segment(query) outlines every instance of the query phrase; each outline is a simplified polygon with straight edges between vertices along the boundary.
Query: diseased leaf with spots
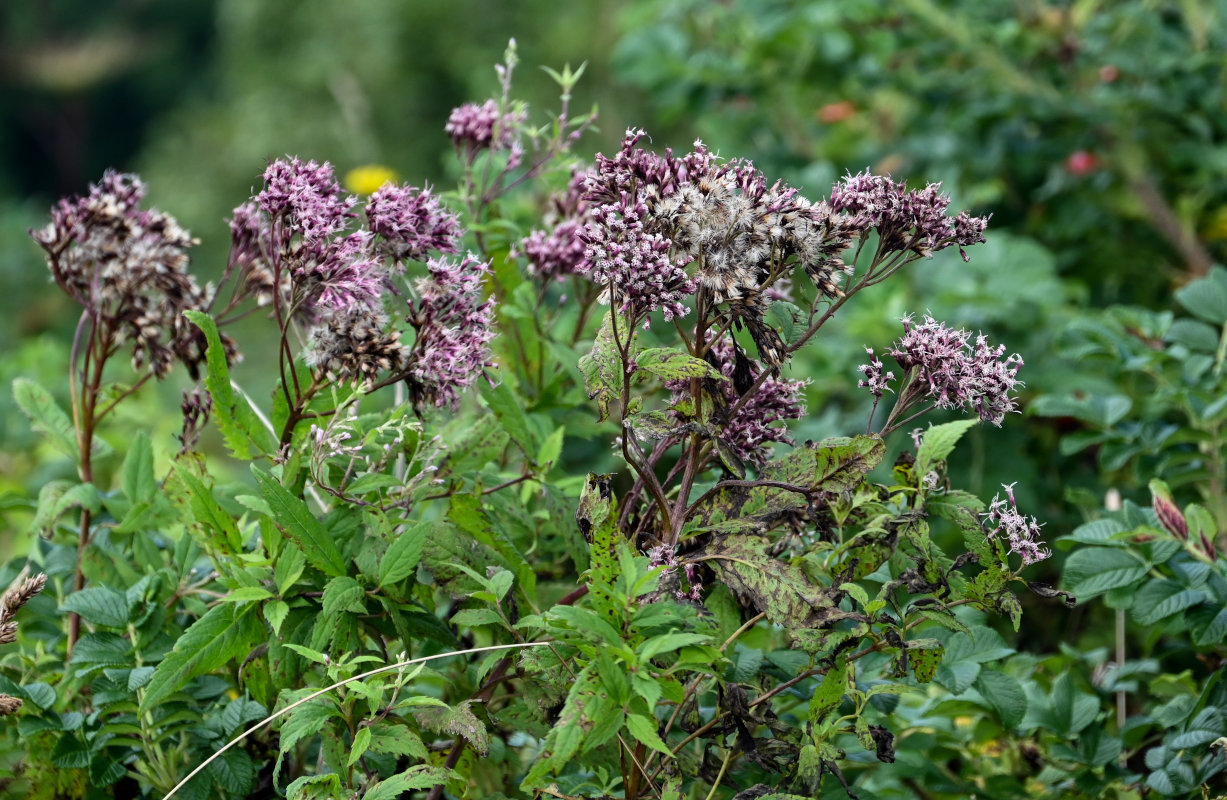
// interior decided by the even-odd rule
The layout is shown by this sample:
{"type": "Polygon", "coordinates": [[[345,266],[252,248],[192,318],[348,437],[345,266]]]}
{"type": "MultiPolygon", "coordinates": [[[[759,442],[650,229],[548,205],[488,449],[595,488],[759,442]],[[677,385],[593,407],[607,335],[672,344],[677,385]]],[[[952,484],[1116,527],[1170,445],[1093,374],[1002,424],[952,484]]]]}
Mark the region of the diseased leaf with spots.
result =
{"type": "MultiPolygon", "coordinates": [[[[599,412],[599,419],[603,421],[608,418],[611,405],[621,397],[624,367],[614,338],[613,317],[616,311],[607,312],[590,351],[579,359],[578,366],[583,376],[589,399],[596,400],[599,412]]],[[[624,317],[618,321],[618,336],[623,340],[634,332],[629,330],[624,317]]]]}
{"type": "Polygon", "coordinates": [[[770,621],[791,628],[822,628],[844,619],[865,620],[861,614],[839,610],[833,597],[839,590],[814,584],[800,568],[766,553],[768,542],[764,537],[735,535],[713,537],[709,543],[696,550],[695,557],[705,561],[744,604],[764,613],[770,621]]]}
{"type": "Polygon", "coordinates": [[[906,643],[906,654],[909,666],[917,681],[921,683],[928,683],[932,681],[941,662],[944,654],[944,647],[937,639],[916,639],[906,643]]]}

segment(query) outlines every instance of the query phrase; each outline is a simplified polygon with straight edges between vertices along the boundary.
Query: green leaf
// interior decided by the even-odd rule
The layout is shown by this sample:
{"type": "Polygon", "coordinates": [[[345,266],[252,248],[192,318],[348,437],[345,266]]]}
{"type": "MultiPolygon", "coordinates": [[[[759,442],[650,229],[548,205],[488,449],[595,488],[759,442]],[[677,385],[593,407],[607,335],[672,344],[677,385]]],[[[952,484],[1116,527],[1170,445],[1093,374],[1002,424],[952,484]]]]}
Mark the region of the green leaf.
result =
{"type": "Polygon", "coordinates": [[[646,662],[658,655],[692,645],[710,642],[712,638],[706,635],[691,633],[668,633],[648,639],[639,646],[638,655],[641,661],[646,662]]]}
{"type": "Polygon", "coordinates": [[[452,736],[460,736],[467,740],[477,753],[483,756],[489,755],[490,736],[485,726],[476,716],[471,709],[472,700],[467,700],[451,707],[442,704],[418,709],[413,713],[422,726],[430,730],[452,736]]]}
{"type": "Polygon", "coordinates": [[[174,467],[175,476],[187,498],[188,505],[194,523],[201,532],[205,540],[211,543],[214,549],[224,552],[237,552],[242,550],[242,537],[234,518],[220,506],[211,489],[183,463],[176,463],[174,467]]]}
{"type": "Polygon", "coordinates": [[[238,797],[246,797],[255,785],[256,769],[250,754],[240,748],[230,748],[209,764],[208,771],[218,786],[228,793],[238,797]]]}
{"type": "Polygon", "coordinates": [[[196,621],[176,642],[173,650],[159,663],[142,699],[140,709],[142,714],[155,707],[194,677],[219,668],[232,659],[248,655],[254,643],[265,640],[265,630],[252,610],[255,605],[221,604],[214,607],[196,621]]]}
{"type": "Polygon", "coordinates": [[[371,728],[368,726],[362,726],[353,737],[350,753],[347,760],[346,766],[351,767],[365,754],[371,743],[371,728]]]}
{"type": "Polygon", "coordinates": [[[151,501],[158,489],[158,482],[154,472],[154,461],[152,447],[149,437],[144,430],[138,430],[131,443],[121,469],[122,489],[126,497],[134,503],[151,501]]]}
{"type": "Polygon", "coordinates": [[[69,595],[60,607],[61,612],[74,612],[89,623],[105,627],[122,629],[126,627],[132,608],[125,594],[104,586],[86,588],[69,595]]]}
{"type": "Polygon", "coordinates": [[[941,662],[944,654],[944,647],[938,640],[923,638],[906,642],[905,646],[909,665],[917,681],[921,683],[928,683],[932,681],[941,662]]]}
{"type": "Polygon", "coordinates": [[[428,788],[459,779],[458,773],[444,767],[426,764],[421,764],[410,768],[404,772],[379,782],[368,788],[363,796],[363,800],[394,800],[410,790],[428,788]]]}
{"type": "Polygon", "coordinates": [[[50,537],[54,531],[55,524],[73,507],[78,507],[96,514],[101,508],[101,500],[97,489],[92,483],[78,484],[67,486],[61,482],[52,482],[43,486],[40,492],[37,512],[30,527],[42,537],[50,537]]]}
{"type": "Polygon", "coordinates": [[[332,800],[341,795],[340,779],[338,774],[333,773],[318,775],[306,775],[293,780],[286,789],[287,800],[332,800]]]}
{"type": "Polygon", "coordinates": [[[1138,585],[1147,573],[1147,565],[1127,550],[1102,547],[1086,547],[1077,550],[1067,558],[1063,580],[1066,589],[1082,602],[1116,588],[1138,585]]]}
{"type": "Polygon", "coordinates": [[[85,673],[102,667],[117,666],[130,666],[132,662],[131,643],[119,635],[109,632],[94,632],[83,635],[74,646],[69,663],[85,673]]]}
{"type": "Polygon", "coordinates": [[[980,420],[974,418],[954,421],[930,427],[924,431],[923,439],[916,456],[915,469],[916,475],[922,478],[938,464],[946,460],[953,451],[960,438],[980,420]]]}
{"type": "Polygon", "coordinates": [[[346,563],[332,536],[308,509],[305,502],[292,494],[270,475],[252,464],[251,469],[263,496],[275,513],[277,524],[302,551],[311,565],[331,576],[340,576],[346,573],[346,563]]]}
{"type": "Polygon", "coordinates": [[[235,588],[222,599],[222,602],[241,603],[247,603],[269,599],[274,597],[273,593],[262,587],[253,586],[235,588]]]}
{"type": "Polygon", "coordinates": [[[673,753],[659,736],[655,722],[644,716],[637,714],[627,714],[627,728],[634,738],[641,743],[669,758],[673,758],[673,753]]]}
{"type": "MultiPolygon", "coordinates": [[[[71,418],[56,402],[52,395],[39,384],[23,376],[12,381],[15,402],[30,421],[33,428],[47,436],[52,445],[59,451],[75,461],[79,459],[80,453],[76,433],[71,418]]],[[[91,445],[93,459],[97,460],[111,453],[111,448],[96,435],[91,445]]]]}
{"type": "Polygon", "coordinates": [[[1206,596],[1203,591],[1186,589],[1176,582],[1164,579],[1152,579],[1135,594],[1132,609],[1139,624],[1151,625],[1202,602],[1206,596]]]}
{"type": "Polygon", "coordinates": [[[711,378],[727,381],[726,377],[705,360],[697,358],[675,348],[658,348],[647,348],[638,354],[635,360],[635,366],[664,380],[674,380],[698,378],[711,378]]]}
{"type": "Polygon", "coordinates": [[[420,561],[424,545],[429,534],[444,535],[444,525],[432,521],[419,523],[402,532],[388,547],[379,564],[379,587],[388,586],[399,582],[415,572],[420,561]]]}
{"type": "Polygon", "coordinates": [[[1221,608],[1204,630],[1197,634],[1196,643],[1201,646],[1212,646],[1221,643],[1227,636],[1227,608],[1221,608]]]}
{"type": "Polygon", "coordinates": [[[997,713],[1006,728],[1010,730],[1016,729],[1021,723],[1027,710],[1027,699],[1021,684],[1011,676],[997,670],[983,669],[975,680],[975,688],[997,713]]]}
{"type": "Polygon", "coordinates": [[[1215,326],[1221,326],[1227,323],[1227,270],[1220,266],[1215,266],[1209,275],[1188,284],[1174,293],[1175,299],[1191,313],[1215,326]]]}
{"type": "MultiPolygon", "coordinates": [[[[608,418],[611,404],[618,401],[621,396],[624,373],[624,367],[614,338],[613,319],[615,311],[607,312],[589,353],[578,359],[578,367],[583,376],[588,397],[597,402],[600,421],[608,418]]],[[[632,334],[625,318],[619,315],[618,336],[624,341],[632,334]]]]}
{"type": "Polygon", "coordinates": [[[515,396],[505,382],[491,387],[487,381],[480,382],[482,396],[493,413],[522,452],[530,459],[536,456],[538,445],[528,418],[524,411],[521,400],[515,396]]]}
{"type": "Polygon", "coordinates": [[[485,608],[467,609],[456,612],[451,618],[451,623],[459,627],[474,627],[492,624],[505,627],[506,623],[493,609],[485,608]]]}
{"type": "Polygon", "coordinates": [[[820,725],[828,714],[836,710],[849,687],[848,664],[841,656],[823,678],[822,682],[812,696],[809,705],[809,719],[812,725],[820,725]]]}
{"type": "Polygon", "coordinates": [[[396,725],[380,724],[372,729],[372,738],[369,749],[371,752],[399,756],[408,756],[417,760],[424,760],[428,758],[427,748],[418,735],[405,725],[396,725]]]}
{"type": "Polygon", "coordinates": [[[274,452],[277,444],[271,432],[262,425],[246,398],[238,395],[232,387],[226,355],[215,324],[208,314],[197,310],[184,311],[184,316],[204,333],[207,343],[207,373],[205,383],[212,399],[212,417],[222,435],[228,448],[236,458],[247,460],[264,453],[274,452]]]}
{"type": "MultiPolygon", "coordinates": [[[[885,454],[885,445],[880,437],[861,435],[853,437],[833,437],[806,447],[814,452],[816,468],[811,486],[833,493],[853,490],[862,483],[865,476],[881,462],[885,454]]],[[[769,464],[764,466],[763,475],[767,478],[771,470],[769,464]]]]}

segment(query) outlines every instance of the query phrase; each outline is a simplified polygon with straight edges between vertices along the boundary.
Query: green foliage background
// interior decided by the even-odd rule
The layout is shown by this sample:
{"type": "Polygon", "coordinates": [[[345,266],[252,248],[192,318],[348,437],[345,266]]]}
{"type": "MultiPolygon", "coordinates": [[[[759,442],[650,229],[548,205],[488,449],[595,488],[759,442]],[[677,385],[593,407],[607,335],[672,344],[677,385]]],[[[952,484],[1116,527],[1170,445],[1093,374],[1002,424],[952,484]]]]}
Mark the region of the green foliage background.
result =
{"type": "MultiPolygon", "coordinates": [[[[203,239],[193,258],[201,275],[220,273],[227,247],[223,218],[251,189],[268,159],[285,153],[334,162],[340,172],[367,163],[385,164],[406,179],[448,185],[456,176],[442,128],[451,107],[491,94],[494,64],[513,35],[523,60],[517,90],[536,109],[551,108],[555,87],[535,66],[589,63],[575,106],[600,105],[599,132],[584,139],[578,152],[612,151],[626,126],[645,126],[658,144],[681,150],[697,136],[723,154],[752,156],[759,167],[817,197],[841,174],[864,168],[943,183],[958,206],[994,214],[987,244],[966,265],[950,250],[910,271],[910,280],[876,288],[791,369],[823,403],[795,428],[798,441],[842,433],[867,410],[851,379],[863,344],[881,347],[898,334],[897,317],[920,308],[959,326],[982,330],[1027,357],[1025,417],[1001,430],[971,430],[948,467],[956,483],[984,496],[1015,480],[1020,503],[1047,521],[1050,540],[1067,537],[1036,577],[1106,599],[1068,612],[1023,597],[1026,622],[1005,672],[1022,679],[1035,666],[1052,679],[1032,698],[1026,727],[1072,741],[1090,722],[1057,712],[1141,678],[1151,682],[1157,722],[1197,735],[1192,704],[1210,696],[1205,663],[1166,644],[1210,637],[1219,617],[1196,608],[1192,623],[1153,611],[1169,590],[1214,596],[1180,552],[1135,552],[1126,534],[1153,522],[1147,484],[1155,476],[1170,480],[1180,505],[1203,501],[1205,438],[1181,432],[1222,428],[1208,407],[1222,384],[1184,368],[1188,355],[1216,355],[1170,333],[1178,290],[1227,254],[1227,4],[1221,1],[1009,2],[698,0],[451,2],[232,0],[109,5],[63,0],[0,8],[0,239],[0,386],[24,375],[60,393],[75,312],[48,282],[27,233],[58,195],[80,191],[107,166],[140,172],[151,187],[151,200],[203,239]],[[1153,604],[1129,619],[1129,665],[1106,677],[1118,607],[1147,580],[1164,581],[1145,596],[1153,604]],[[1112,586],[1084,586],[1102,549],[1161,573],[1112,586]],[[1110,488],[1124,493],[1126,508],[1109,524],[1091,528],[1110,488]],[[1184,387],[1201,405],[1156,392],[1155,385],[1184,387]]],[[[6,390],[0,403],[0,561],[24,552],[38,489],[59,475],[6,390]]],[[[171,441],[178,389],[166,385],[126,406],[116,428],[146,426],[153,441],[171,441]]],[[[562,458],[570,474],[604,470],[609,455],[576,422],[562,458]]],[[[1006,657],[978,640],[937,679],[954,694],[975,665],[1006,657]]],[[[993,731],[964,737],[943,728],[932,743],[990,762],[993,731]]],[[[1069,759],[1100,769],[1116,756],[1097,736],[1069,759]]],[[[268,365],[255,359],[236,368],[243,382],[258,386],[268,365]]]]}

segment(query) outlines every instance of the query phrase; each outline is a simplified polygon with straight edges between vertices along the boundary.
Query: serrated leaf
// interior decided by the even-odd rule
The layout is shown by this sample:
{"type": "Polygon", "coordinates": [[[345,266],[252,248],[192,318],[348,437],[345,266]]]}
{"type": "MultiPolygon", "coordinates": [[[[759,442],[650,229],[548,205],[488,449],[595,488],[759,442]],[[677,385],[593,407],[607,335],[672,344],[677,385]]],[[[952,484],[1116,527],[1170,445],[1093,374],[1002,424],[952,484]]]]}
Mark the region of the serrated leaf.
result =
{"type": "Polygon", "coordinates": [[[1227,608],[1221,608],[1206,628],[1196,635],[1196,644],[1202,646],[1218,645],[1227,637],[1227,608]]]}
{"type": "Polygon", "coordinates": [[[745,602],[767,615],[769,621],[791,628],[819,628],[831,625],[842,619],[854,618],[863,619],[861,615],[840,610],[835,604],[831,595],[839,590],[814,584],[798,566],[774,557],[766,552],[767,540],[760,537],[738,535],[716,536],[695,552],[695,557],[706,561],[720,580],[745,602]]]}
{"type": "Polygon", "coordinates": [[[1178,583],[1164,579],[1152,579],[1135,594],[1132,610],[1138,623],[1144,625],[1151,625],[1202,602],[1206,596],[1203,591],[1186,589],[1178,583]]]}
{"type": "Polygon", "coordinates": [[[248,655],[254,643],[265,640],[265,629],[252,611],[254,605],[221,604],[214,607],[196,621],[176,642],[173,650],[158,664],[141,701],[141,714],[155,707],[180,688],[193,677],[219,668],[232,659],[248,655]]]}
{"type": "Polygon", "coordinates": [[[482,397],[508,434],[525,456],[532,460],[535,456],[539,445],[532,431],[532,427],[522,405],[522,401],[514,395],[506,383],[500,383],[494,387],[484,380],[480,384],[482,397]]]}
{"type": "Polygon", "coordinates": [[[416,710],[413,714],[423,727],[436,732],[465,738],[480,755],[485,756],[489,753],[490,737],[485,725],[475,716],[470,707],[472,701],[467,700],[454,706],[433,706],[416,710]]]}
{"type": "Polygon", "coordinates": [[[440,523],[432,522],[421,522],[404,531],[392,541],[380,561],[379,568],[379,587],[396,584],[415,572],[420,561],[425,541],[431,533],[440,534],[440,523]]]}
{"type": "MultiPolygon", "coordinates": [[[[51,393],[34,381],[23,377],[15,379],[12,384],[14,398],[18,406],[31,423],[34,429],[45,434],[52,445],[59,451],[75,461],[79,459],[79,446],[71,418],[56,402],[51,393]]],[[[113,451],[103,440],[95,436],[91,444],[93,460],[99,460],[113,451]]]]}
{"type": "Polygon", "coordinates": [[[706,635],[691,633],[669,633],[647,639],[638,649],[638,654],[641,661],[648,661],[660,654],[670,652],[687,646],[710,642],[712,638],[706,635]]]}
{"type": "Polygon", "coordinates": [[[346,766],[351,767],[365,754],[371,743],[371,728],[368,726],[362,726],[354,736],[352,741],[350,753],[347,760],[346,766]]]}
{"type": "Polygon", "coordinates": [[[250,406],[246,398],[237,395],[232,387],[226,355],[215,324],[209,314],[196,310],[184,311],[184,316],[199,328],[205,336],[207,344],[206,356],[208,371],[204,382],[212,400],[212,410],[211,417],[222,434],[227,447],[236,458],[247,460],[276,449],[276,443],[272,435],[262,424],[250,406]]]}
{"type": "Polygon", "coordinates": [[[78,507],[96,514],[101,509],[101,500],[96,487],[90,483],[67,486],[59,482],[53,482],[44,486],[40,491],[38,509],[30,527],[41,536],[50,537],[54,532],[54,527],[60,518],[72,508],[78,507]]]}
{"type": "Polygon", "coordinates": [[[84,672],[107,666],[131,666],[131,643],[119,635],[109,632],[92,632],[84,635],[74,645],[69,663],[84,672]]]}
{"type": "Polygon", "coordinates": [[[724,381],[729,380],[705,360],[690,355],[676,348],[657,347],[643,350],[636,356],[635,364],[638,369],[648,372],[664,380],[674,380],[704,378],[712,378],[724,381]]]}
{"type": "Polygon", "coordinates": [[[59,608],[63,612],[74,612],[89,623],[105,627],[122,629],[126,627],[132,609],[126,594],[104,586],[84,588],[68,596],[59,608]]]}
{"type": "Polygon", "coordinates": [[[340,576],[346,573],[346,562],[331,535],[310,511],[302,499],[294,496],[270,475],[252,464],[251,469],[263,496],[275,513],[275,521],[290,539],[300,548],[310,564],[331,576],[340,576]]]}
{"type": "Polygon", "coordinates": [[[672,752],[658,734],[656,723],[647,717],[637,714],[627,714],[627,727],[632,736],[639,742],[669,758],[674,757],[672,752]]]}
{"type": "Polygon", "coordinates": [[[944,654],[944,646],[935,639],[916,639],[905,643],[908,663],[917,681],[921,683],[927,683],[932,681],[941,662],[944,654]]]}
{"type": "Polygon", "coordinates": [[[1063,580],[1066,589],[1081,602],[1113,589],[1138,584],[1147,574],[1148,567],[1128,550],[1100,547],[1086,547],[1075,551],[1067,558],[1063,580]]]}
{"type": "MultiPolygon", "coordinates": [[[[613,317],[616,312],[611,309],[605,316],[590,351],[578,360],[578,367],[583,377],[589,399],[597,401],[600,421],[608,418],[611,404],[618,401],[621,396],[624,367],[614,338],[613,317]]],[[[621,316],[618,325],[618,336],[624,340],[634,334],[621,316]]]]}
{"type": "Polygon", "coordinates": [[[977,418],[952,421],[948,423],[929,427],[924,433],[923,439],[916,456],[915,469],[917,475],[923,477],[938,464],[946,460],[953,451],[960,438],[971,428],[978,423],[977,418]]]}
{"type": "Polygon", "coordinates": [[[465,609],[457,612],[452,616],[450,622],[459,627],[473,627],[492,624],[506,627],[506,623],[493,609],[485,608],[465,609]]]}
{"type": "Polygon", "coordinates": [[[1021,723],[1026,713],[1027,707],[1026,695],[1021,685],[1016,679],[1000,671],[983,669],[975,680],[975,687],[1000,717],[1005,727],[1010,730],[1016,729],[1021,723]]]}
{"type": "Polygon", "coordinates": [[[209,764],[208,771],[216,784],[229,793],[239,797],[246,797],[255,785],[256,769],[251,757],[246,751],[240,748],[230,748],[209,764]]]}
{"type": "Polygon", "coordinates": [[[444,767],[426,764],[421,764],[410,768],[404,772],[382,781],[369,788],[363,796],[363,800],[394,800],[410,790],[427,788],[447,783],[458,778],[457,773],[444,767]]]}
{"type": "Polygon", "coordinates": [[[408,756],[413,759],[424,760],[429,757],[427,748],[418,735],[405,725],[396,725],[380,724],[372,729],[372,737],[369,749],[371,752],[399,756],[408,756]]]}
{"type": "Polygon", "coordinates": [[[812,696],[809,705],[809,719],[812,725],[821,725],[827,715],[837,709],[848,689],[848,664],[841,656],[823,677],[822,682],[812,696]]]}
{"type": "Polygon", "coordinates": [[[249,603],[269,599],[274,597],[273,593],[263,587],[253,586],[246,586],[231,590],[222,600],[222,602],[239,603],[249,603]]]}
{"type": "Polygon", "coordinates": [[[1227,270],[1217,264],[1207,276],[1191,282],[1174,293],[1175,299],[1191,313],[1215,326],[1221,326],[1227,323],[1227,270]]]}

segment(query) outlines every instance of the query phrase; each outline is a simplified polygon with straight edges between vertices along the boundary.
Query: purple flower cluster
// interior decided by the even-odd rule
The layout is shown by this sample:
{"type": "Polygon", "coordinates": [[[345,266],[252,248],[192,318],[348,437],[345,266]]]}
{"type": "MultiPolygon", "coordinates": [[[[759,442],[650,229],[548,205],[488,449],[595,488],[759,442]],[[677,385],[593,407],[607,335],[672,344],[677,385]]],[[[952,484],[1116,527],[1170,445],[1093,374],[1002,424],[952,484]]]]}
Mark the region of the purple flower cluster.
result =
{"type": "Polygon", "coordinates": [[[332,166],[326,162],[321,165],[313,161],[302,162],[295,157],[271,161],[263,176],[264,188],[255,198],[263,211],[274,221],[285,225],[308,240],[333,236],[346,226],[356,202],[355,198],[342,195],[340,186],[334,178],[332,166]]]}
{"type": "Polygon", "coordinates": [[[670,239],[644,229],[649,210],[645,202],[624,194],[615,202],[594,207],[591,212],[594,221],[584,227],[579,236],[584,245],[584,260],[578,268],[581,273],[589,274],[596,284],[606,287],[600,300],[637,319],[660,309],[667,320],[684,316],[689,310],[683,303],[684,298],[694,293],[697,288],[684,269],[686,261],[672,257],[670,239]]]}
{"type": "Polygon", "coordinates": [[[483,104],[467,103],[453,110],[445,126],[445,131],[450,137],[457,150],[471,154],[486,149],[497,151],[514,149],[516,145],[516,129],[526,118],[525,110],[517,108],[501,112],[499,102],[489,98],[483,104]]]}
{"type": "Polygon", "coordinates": [[[853,226],[862,230],[873,228],[880,234],[880,252],[912,251],[924,257],[957,243],[964,261],[969,260],[963,248],[983,242],[988,219],[984,217],[973,217],[963,210],[954,218],[946,214],[951,199],[940,192],[940,184],[929,184],[924,189],[908,191],[904,182],[895,182],[888,177],[873,175],[866,171],[855,175],[849,175],[833,187],[830,202],[832,209],[849,215],[853,226]]]}
{"type": "Polygon", "coordinates": [[[699,578],[697,565],[690,563],[680,564],[676,552],[676,547],[663,544],[651,548],[647,553],[649,560],[649,568],[663,567],[661,574],[661,583],[675,586],[678,582],[678,567],[683,566],[689,590],[685,591],[679,588],[673,590],[674,596],[677,600],[686,601],[701,601],[703,585],[699,578]]]}
{"type": "Polygon", "coordinates": [[[991,538],[996,538],[999,534],[1003,534],[1011,551],[1020,555],[1024,566],[1036,563],[1051,556],[1051,551],[1044,547],[1040,538],[1040,525],[1034,517],[1027,517],[1019,513],[1013,491],[1014,484],[1003,485],[1008,498],[1008,502],[995,495],[988,511],[983,514],[985,521],[991,528],[987,535],[991,538]]]}
{"type": "Polygon", "coordinates": [[[642,130],[627,130],[619,151],[611,158],[598,153],[596,170],[586,178],[584,199],[590,204],[588,213],[592,221],[582,227],[578,234],[585,247],[583,260],[576,269],[605,288],[601,300],[638,319],[660,309],[667,320],[689,313],[683,301],[698,288],[684,270],[689,258],[672,255],[673,241],[652,227],[654,218],[648,204],[673,191],[693,164],[684,159],[675,159],[671,152],[663,157],[636,147],[645,134],[642,130]]]}
{"type": "MultiPolygon", "coordinates": [[[[788,380],[773,374],[758,387],[726,422],[720,437],[735,455],[744,462],[760,465],[770,457],[772,443],[789,443],[793,441],[783,421],[802,418],[806,412],[802,396],[808,381],[788,380]]],[[[744,386],[752,384],[761,375],[761,368],[737,349],[730,340],[714,343],[707,358],[728,380],[718,383],[725,404],[732,406],[740,399],[744,386]]],[[[677,380],[664,383],[677,399],[689,394],[691,388],[689,380],[677,380]]]]}
{"type": "Polygon", "coordinates": [[[894,373],[890,371],[884,371],[884,363],[875,356],[875,350],[866,346],[865,350],[871,361],[867,364],[862,365],[857,369],[864,375],[863,379],[858,380],[858,387],[869,389],[870,394],[877,398],[881,398],[886,391],[892,391],[889,386],[889,382],[894,379],[894,373]]]}
{"type": "Polygon", "coordinates": [[[388,183],[372,194],[366,206],[367,226],[370,232],[380,237],[380,249],[398,262],[405,260],[425,261],[431,252],[456,253],[462,231],[456,214],[444,206],[438,197],[427,187],[420,189],[388,183]]]}
{"type": "Polygon", "coordinates": [[[409,321],[417,329],[417,337],[407,361],[406,372],[411,398],[417,407],[425,404],[454,407],[458,401],[458,392],[472,384],[490,364],[490,342],[493,338],[494,299],[481,300],[484,280],[489,271],[489,264],[480,262],[470,255],[457,262],[437,258],[428,262],[428,277],[419,280],[416,287],[420,299],[409,315],[409,321]]]}
{"type": "Polygon", "coordinates": [[[457,253],[462,231],[458,217],[429,189],[387,183],[371,195],[365,207],[365,228],[348,231],[355,200],[344,197],[330,165],[289,158],[272,163],[265,174],[265,186],[252,202],[236,208],[231,222],[232,240],[231,266],[262,303],[274,299],[309,328],[308,362],[335,380],[370,385],[384,372],[404,375],[416,404],[454,405],[458,390],[470,384],[488,362],[493,302],[481,302],[482,279],[487,267],[466,259],[459,264],[430,259],[433,253],[457,253]],[[384,303],[393,298],[388,260],[402,269],[405,261],[427,261],[427,276],[416,281],[417,299],[410,299],[407,320],[417,331],[411,348],[406,346],[388,316],[384,303]]]}
{"type": "Polygon", "coordinates": [[[563,280],[566,276],[578,273],[580,265],[584,262],[586,246],[580,236],[583,226],[593,220],[589,214],[589,204],[584,198],[584,189],[589,174],[577,169],[573,174],[566,192],[556,195],[551,201],[551,207],[546,211],[545,222],[553,226],[551,231],[535,230],[520,243],[528,263],[527,271],[531,274],[540,276],[546,280],[563,280]]]}
{"type": "MultiPolygon", "coordinates": [[[[182,316],[185,310],[206,310],[212,297],[212,288],[201,289],[187,270],[187,248],[197,243],[172,217],[155,209],[141,209],[146,187],[136,175],[107,172],[99,183],[90,186],[87,196],[62,199],[51,210],[51,224],[30,234],[45,249],[52,276],[61,289],[85,308],[94,326],[92,335],[104,353],[126,341],[132,342],[134,369],[149,368],[156,378],[166,377],[176,360],[183,361],[194,378],[204,360],[204,339],[198,330],[182,316]]],[[[238,359],[233,340],[224,338],[229,358],[238,359]]]]}
{"type": "MultiPolygon", "coordinates": [[[[1004,345],[990,346],[983,335],[977,336],[973,344],[967,331],[952,329],[926,315],[922,324],[914,324],[910,317],[903,318],[905,333],[888,352],[906,372],[900,403],[906,407],[916,400],[934,399],[938,408],[964,408],[977,414],[981,420],[1000,426],[1006,414],[1017,411],[1017,404],[1011,394],[1024,385],[1016,376],[1024,360],[1016,353],[1001,361],[1005,351],[1004,345]]],[[[879,380],[876,384],[863,381],[880,398],[880,368],[870,364],[869,369],[877,372],[879,380]]],[[[863,366],[861,371],[871,377],[863,366]]]]}

